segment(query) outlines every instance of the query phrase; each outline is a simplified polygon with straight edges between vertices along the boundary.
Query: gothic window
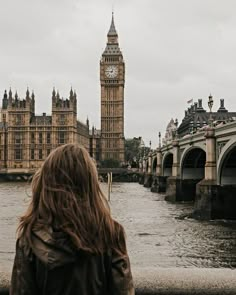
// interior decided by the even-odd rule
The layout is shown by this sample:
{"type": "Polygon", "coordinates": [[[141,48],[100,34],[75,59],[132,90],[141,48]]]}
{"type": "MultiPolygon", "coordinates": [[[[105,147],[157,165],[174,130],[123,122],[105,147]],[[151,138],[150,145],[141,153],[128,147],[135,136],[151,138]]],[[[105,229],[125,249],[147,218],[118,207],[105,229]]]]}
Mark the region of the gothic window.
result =
{"type": "Polygon", "coordinates": [[[39,144],[42,144],[43,141],[42,136],[42,132],[39,132],[39,144]]]}
{"type": "Polygon", "coordinates": [[[50,144],[51,142],[51,135],[48,131],[47,136],[47,144],[50,144]]]}
{"type": "Polygon", "coordinates": [[[49,155],[51,150],[49,149],[47,149],[47,157],[49,155]]]}
{"type": "Polygon", "coordinates": [[[34,149],[31,149],[31,160],[34,160],[34,149]]]}
{"type": "Polygon", "coordinates": [[[22,158],[22,149],[15,149],[15,160],[21,160],[22,158]]]}
{"type": "Polygon", "coordinates": [[[63,114],[61,114],[59,120],[59,124],[61,125],[65,125],[65,115],[63,114]]]}
{"type": "Polygon", "coordinates": [[[15,132],[15,144],[19,145],[20,143],[21,145],[22,140],[21,133],[17,132],[15,132]]]}
{"type": "Polygon", "coordinates": [[[39,149],[39,159],[42,160],[43,156],[42,149],[39,149]]]}
{"type": "Polygon", "coordinates": [[[34,144],[35,142],[35,133],[33,132],[31,132],[31,144],[34,144]]]}
{"type": "Polygon", "coordinates": [[[22,124],[22,115],[18,114],[16,116],[16,124],[18,125],[22,124]]]}
{"type": "Polygon", "coordinates": [[[59,132],[59,144],[64,144],[65,142],[65,132],[59,132]]]}

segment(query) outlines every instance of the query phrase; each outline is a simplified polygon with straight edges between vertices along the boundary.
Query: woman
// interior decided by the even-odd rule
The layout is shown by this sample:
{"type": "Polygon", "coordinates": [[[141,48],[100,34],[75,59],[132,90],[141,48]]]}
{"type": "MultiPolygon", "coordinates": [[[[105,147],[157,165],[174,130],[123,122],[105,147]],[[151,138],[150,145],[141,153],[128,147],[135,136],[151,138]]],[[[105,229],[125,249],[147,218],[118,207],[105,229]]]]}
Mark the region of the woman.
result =
{"type": "Polygon", "coordinates": [[[126,248],[124,229],[119,223],[112,219],[106,199],[99,186],[96,168],[87,151],[79,145],[73,144],[67,144],[56,149],[50,154],[32,180],[32,200],[25,215],[21,217],[18,232],[19,236],[16,245],[16,252],[11,281],[10,295],[24,295],[28,294],[35,295],[113,295],[134,295],[134,290],[129,260],[126,248]]]}

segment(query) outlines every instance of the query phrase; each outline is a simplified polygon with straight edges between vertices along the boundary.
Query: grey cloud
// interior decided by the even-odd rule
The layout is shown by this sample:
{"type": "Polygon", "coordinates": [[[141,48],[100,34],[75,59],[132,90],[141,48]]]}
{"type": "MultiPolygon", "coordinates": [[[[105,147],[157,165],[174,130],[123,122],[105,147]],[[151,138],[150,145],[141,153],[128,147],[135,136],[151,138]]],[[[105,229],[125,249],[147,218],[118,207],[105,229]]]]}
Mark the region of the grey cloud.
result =
{"type": "MultiPolygon", "coordinates": [[[[182,119],[187,100],[202,98],[206,107],[207,96],[212,92],[214,100],[214,109],[218,107],[220,97],[225,99],[225,105],[232,110],[236,109],[234,94],[235,88],[236,65],[235,60],[236,42],[234,37],[236,33],[236,21],[235,16],[236,4],[234,0],[221,1],[209,0],[146,0],[116,0],[114,4],[115,14],[115,23],[119,36],[120,45],[126,62],[125,115],[125,133],[127,137],[143,135],[147,144],[150,139],[157,145],[157,131],[164,131],[171,117],[182,119]]],[[[62,96],[68,96],[71,84],[78,94],[78,115],[81,120],[85,120],[88,114],[91,122],[99,128],[100,122],[99,112],[100,108],[99,61],[106,44],[106,35],[110,25],[112,5],[111,0],[59,0],[37,0],[6,1],[0,0],[0,34],[1,38],[0,55],[0,92],[3,94],[5,88],[18,89],[19,95],[24,97],[27,85],[36,92],[36,113],[50,112],[51,104],[51,93],[53,86],[59,89],[62,96]]]]}

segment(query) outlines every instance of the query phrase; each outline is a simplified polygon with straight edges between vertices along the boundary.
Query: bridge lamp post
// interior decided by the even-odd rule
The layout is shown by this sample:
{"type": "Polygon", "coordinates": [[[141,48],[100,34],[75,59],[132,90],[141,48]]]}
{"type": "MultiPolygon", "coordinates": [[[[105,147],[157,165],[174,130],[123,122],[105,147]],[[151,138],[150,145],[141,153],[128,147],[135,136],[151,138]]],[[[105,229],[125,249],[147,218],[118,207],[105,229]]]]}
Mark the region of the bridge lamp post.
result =
{"type": "Polygon", "coordinates": [[[158,133],[159,143],[159,148],[161,148],[161,132],[158,133]]]}
{"type": "Polygon", "coordinates": [[[174,123],[175,127],[175,134],[174,135],[176,136],[174,136],[176,140],[178,136],[177,126],[178,128],[178,119],[176,118],[174,123]]]}
{"type": "Polygon", "coordinates": [[[212,95],[210,94],[208,102],[208,106],[210,111],[209,122],[209,126],[212,127],[213,127],[213,121],[212,114],[213,100],[212,95]]]}

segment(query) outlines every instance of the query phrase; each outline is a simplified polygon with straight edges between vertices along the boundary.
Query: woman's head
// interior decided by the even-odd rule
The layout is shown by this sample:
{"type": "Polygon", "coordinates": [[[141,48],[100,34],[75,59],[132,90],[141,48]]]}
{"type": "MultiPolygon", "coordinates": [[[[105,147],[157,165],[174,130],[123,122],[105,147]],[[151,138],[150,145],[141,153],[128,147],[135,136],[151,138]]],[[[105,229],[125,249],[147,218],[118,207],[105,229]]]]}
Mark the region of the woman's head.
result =
{"type": "Polygon", "coordinates": [[[19,230],[28,240],[31,244],[31,232],[33,228],[51,228],[55,230],[60,230],[68,234],[74,246],[89,252],[100,253],[104,251],[106,247],[117,244],[116,224],[110,216],[109,207],[105,197],[100,188],[98,181],[97,171],[94,163],[85,149],[77,144],[68,144],[56,148],[46,159],[44,163],[34,176],[32,182],[32,200],[27,212],[21,219],[19,230]]]}
{"type": "Polygon", "coordinates": [[[77,144],[66,144],[55,149],[46,159],[40,170],[37,172],[36,176],[33,180],[33,193],[35,193],[39,190],[38,185],[40,185],[40,192],[43,188],[44,191],[49,193],[54,192],[66,192],[73,193],[78,200],[79,201],[87,201],[94,202],[98,196],[93,192],[99,190],[97,171],[93,161],[84,147],[77,144]]]}

